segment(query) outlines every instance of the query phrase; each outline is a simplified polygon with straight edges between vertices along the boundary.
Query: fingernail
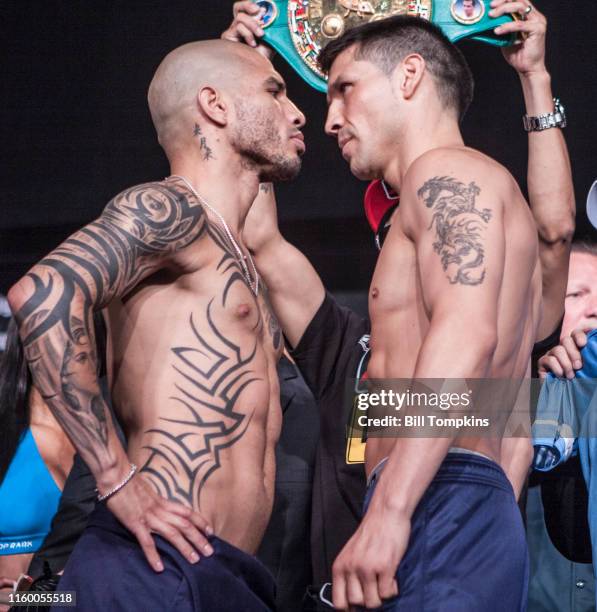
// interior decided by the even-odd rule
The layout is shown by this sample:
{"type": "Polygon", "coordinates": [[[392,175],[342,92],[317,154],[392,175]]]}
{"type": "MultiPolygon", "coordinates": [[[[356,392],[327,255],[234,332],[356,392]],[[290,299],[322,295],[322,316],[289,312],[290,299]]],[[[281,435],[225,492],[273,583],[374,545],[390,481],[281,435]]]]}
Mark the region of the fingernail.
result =
{"type": "Polygon", "coordinates": [[[496,34],[500,34],[502,29],[501,26],[499,26],[495,28],[494,31],[496,34]]]}
{"type": "Polygon", "coordinates": [[[575,362],[574,360],[573,367],[576,369],[581,369],[582,367],[582,362],[580,360],[576,360],[575,362]]]}
{"type": "Polygon", "coordinates": [[[264,30],[262,28],[258,28],[257,30],[257,34],[260,36],[263,36],[264,34],[264,30]]]}
{"type": "Polygon", "coordinates": [[[490,3],[491,8],[492,7],[495,7],[497,4],[496,0],[492,0],[490,3]]]}
{"type": "Polygon", "coordinates": [[[198,562],[199,560],[199,555],[195,552],[193,552],[190,556],[190,562],[193,563],[193,564],[198,562]]]}
{"type": "Polygon", "coordinates": [[[493,17],[496,13],[496,11],[494,10],[490,10],[488,13],[489,16],[493,17]]]}
{"type": "Polygon", "coordinates": [[[203,549],[204,553],[208,556],[212,555],[214,551],[212,547],[208,544],[203,547],[203,549]]]}
{"type": "Polygon", "coordinates": [[[206,533],[209,535],[213,535],[214,533],[214,531],[212,527],[211,526],[207,526],[206,529],[206,533]]]}
{"type": "Polygon", "coordinates": [[[568,379],[573,379],[575,376],[574,372],[568,372],[566,376],[567,376],[568,379]]]}
{"type": "Polygon", "coordinates": [[[256,47],[257,45],[258,44],[254,41],[252,41],[251,44],[252,47],[256,47]]]}
{"type": "Polygon", "coordinates": [[[155,567],[158,572],[162,572],[164,569],[164,567],[162,563],[161,562],[157,562],[155,567]]]}

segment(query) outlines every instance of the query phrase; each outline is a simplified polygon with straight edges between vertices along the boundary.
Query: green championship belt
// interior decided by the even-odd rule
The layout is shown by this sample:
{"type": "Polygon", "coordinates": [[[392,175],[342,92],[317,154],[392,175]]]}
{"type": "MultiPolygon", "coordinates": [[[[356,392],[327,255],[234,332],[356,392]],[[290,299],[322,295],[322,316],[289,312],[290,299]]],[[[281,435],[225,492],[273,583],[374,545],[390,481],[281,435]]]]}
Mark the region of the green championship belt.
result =
{"type": "Polygon", "coordinates": [[[318,69],[317,58],[320,50],[330,41],[341,36],[345,30],[370,21],[382,19],[393,15],[402,14],[417,16],[429,20],[438,25],[453,43],[466,37],[496,46],[504,46],[513,43],[513,36],[499,37],[492,30],[500,24],[513,20],[512,16],[507,15],[495,19],[488,16],[487,0],[255,0],[265,11],[261,21],[265,32],[263,40],[277,51],[309,85],[322,92],[327,90],[326,76],[318,69]]]}

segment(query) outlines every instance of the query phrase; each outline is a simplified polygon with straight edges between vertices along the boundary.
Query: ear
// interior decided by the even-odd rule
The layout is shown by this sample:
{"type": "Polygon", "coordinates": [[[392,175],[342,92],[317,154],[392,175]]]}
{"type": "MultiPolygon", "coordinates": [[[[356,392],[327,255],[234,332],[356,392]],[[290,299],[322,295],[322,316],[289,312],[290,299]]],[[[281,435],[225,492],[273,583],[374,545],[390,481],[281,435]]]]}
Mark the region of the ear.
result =
{"type": "Polygon", "coordinates": [[[199,91],[197,95],[197,105],[200,112],[216,124],[223,127],[228,123],[228,106],[223,97],[220,91],[211,86],[204,86],[199,91]]]}
{"type": "Polygon", "coordinates": [[[422,56],[416,53],[413,53],[406,56],[399,65],[402,70],[395,72],[395,78],[400,78],[397,84],[405,99],[410,99],[416,92],[426,70],[426,63],[422,56]]]}

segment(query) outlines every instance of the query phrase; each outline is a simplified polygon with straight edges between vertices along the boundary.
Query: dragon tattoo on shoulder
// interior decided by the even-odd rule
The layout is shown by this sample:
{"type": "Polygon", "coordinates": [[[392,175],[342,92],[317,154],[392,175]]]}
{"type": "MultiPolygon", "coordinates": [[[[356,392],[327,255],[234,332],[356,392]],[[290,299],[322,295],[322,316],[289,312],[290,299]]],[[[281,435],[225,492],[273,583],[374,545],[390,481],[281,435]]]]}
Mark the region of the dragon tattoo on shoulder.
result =
{"type": "Polygon", "coordinates": [[[480,209],[475,207],[476,199],[482,190],[472,181],[467,185],[451,177],[443,176],[428,179],[417,192],[418,197],[423,200],[426,207],[432,209],[433,216],[428,229],[435,229],[435,239],[433,249],[440,257],[443,268],[451,284],[478,285],[482,283],[486,275],[484,240],[485,229],[492,217],[492,211],[486,208],[480,209]]]}

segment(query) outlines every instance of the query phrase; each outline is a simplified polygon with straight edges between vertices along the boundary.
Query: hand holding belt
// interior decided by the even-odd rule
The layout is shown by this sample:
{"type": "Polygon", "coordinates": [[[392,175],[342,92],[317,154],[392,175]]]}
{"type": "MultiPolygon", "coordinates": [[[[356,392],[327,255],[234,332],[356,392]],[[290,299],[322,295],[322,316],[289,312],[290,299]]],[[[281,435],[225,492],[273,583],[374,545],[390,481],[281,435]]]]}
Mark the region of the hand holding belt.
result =
{"type": "Polygon", "coordinates": [[[317,67],[318,52],[330,41],[342,35],[344,31],[372,20],[377,20],[400,14],[416,16],[429,20],[438,25],[453,43],[466,37],[496,46],[505,46],[514,43],[513,36],[500,37],[493,32],[494,28],[513,19],[510,15],[494,18],[488,17],[488,0],[473,0],[472,12],[467,16],[461,0],[256,0],[265,12],[262,18],[262,27],[266,30],[263,40],[277,51],[309,85],[322,92],[327,90],[326,76],[317,67]]]}

